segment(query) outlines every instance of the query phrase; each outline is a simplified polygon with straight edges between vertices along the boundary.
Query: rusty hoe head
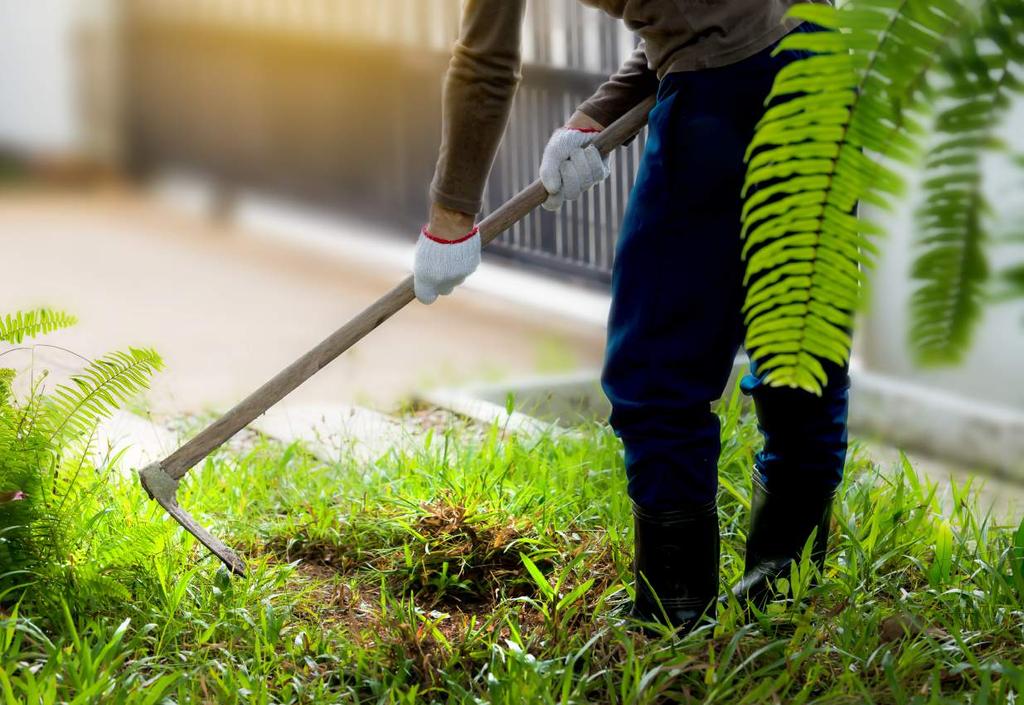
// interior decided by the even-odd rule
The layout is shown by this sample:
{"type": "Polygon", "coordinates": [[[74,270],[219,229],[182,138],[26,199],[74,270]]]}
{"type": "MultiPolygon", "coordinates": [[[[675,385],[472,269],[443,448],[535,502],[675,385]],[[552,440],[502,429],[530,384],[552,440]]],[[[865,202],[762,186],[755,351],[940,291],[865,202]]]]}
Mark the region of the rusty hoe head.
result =
{"type": "Polygon", "coordinates": [[[149,496],[160,504],[174,520],[219,558],[233,574],[244,577],[245,571],[245,564],[234,552],[202,526],[186,511],[178,504],[176,494],[180,481],[168,474],[158,461],[138,471],[141,483],[149,496]]]}

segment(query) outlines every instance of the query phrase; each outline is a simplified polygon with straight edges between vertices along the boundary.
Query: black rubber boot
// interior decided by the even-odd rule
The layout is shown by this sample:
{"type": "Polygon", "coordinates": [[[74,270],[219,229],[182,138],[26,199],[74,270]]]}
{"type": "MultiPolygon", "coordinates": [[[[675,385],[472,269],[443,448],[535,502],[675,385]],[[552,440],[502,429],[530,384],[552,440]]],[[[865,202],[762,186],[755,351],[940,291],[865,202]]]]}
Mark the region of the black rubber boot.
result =
{"type": "Polygon", "coordinates": [[[754,471],[750,513],[750,526],[747,539],[744,576],[733,588],[732,592],[741,601],[763,610],[775,592],[774,583],[780,578],[789,578],[792,561],[799,560],[809,536],[817,529],[810,558],[822,571],[828,546],[832,504],[835,492],[813,492],[802,488],[784,492],[777,491],[769,493],[761,481],[760,472],[754,471]]]}
{"type": "Polygon", "coordinates": [[[634,505],[635,545],[634,573],[636,578],[636,598],[630,614],[633,618],[648,622],[657,622],[676,628],[679,634],[685,634],[694,628],[703,616],[713,616],[719,587],[719,562],[720,546],[717,504],[713,501],[707,504],[688,509],[659,512],[646,511],[634,505]]]}

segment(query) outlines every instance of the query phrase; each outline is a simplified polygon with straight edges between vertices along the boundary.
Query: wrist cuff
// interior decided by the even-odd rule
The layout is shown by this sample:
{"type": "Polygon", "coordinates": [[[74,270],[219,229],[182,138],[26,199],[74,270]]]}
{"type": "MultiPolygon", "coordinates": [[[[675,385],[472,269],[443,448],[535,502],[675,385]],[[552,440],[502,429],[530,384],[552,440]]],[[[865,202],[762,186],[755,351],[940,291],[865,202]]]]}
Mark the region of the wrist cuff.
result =
{"type": "Polygon", "coordinates": [[[438,237],[430,233],[426,225],[424,225],[420,233],[426,238],[437,243],[447,245],[451,244],[452,245],[465,242],[476,236],[479,232],[479,227],[474,227],[467,235],[455,240],[449,240],[438,237]]]}

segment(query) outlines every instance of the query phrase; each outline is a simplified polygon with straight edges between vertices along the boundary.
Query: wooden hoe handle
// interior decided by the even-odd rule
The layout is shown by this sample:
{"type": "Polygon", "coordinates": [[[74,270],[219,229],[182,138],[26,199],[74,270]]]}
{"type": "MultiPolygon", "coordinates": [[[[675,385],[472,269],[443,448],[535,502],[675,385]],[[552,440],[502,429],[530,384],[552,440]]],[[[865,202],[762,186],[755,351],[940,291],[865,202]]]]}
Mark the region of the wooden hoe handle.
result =
{"type": "MultiPolygon", "coordinates": [[[[194,466],[254,420],[400,310],[414,299],[413,280],[411,275],[312,349],[280,372],[160,463],[165,473],[175,480],[179,480],[194,466]]],[[[480,222],[479,229],[483,246],[488,244],[546,200],[547,193],[539,178],[480,222]]],[[[655,101],[653,96],[636,106],[597,136],[594,143],[604,156],[613,151],[640,131],[646,123],[648,114],[655,101]]]]}

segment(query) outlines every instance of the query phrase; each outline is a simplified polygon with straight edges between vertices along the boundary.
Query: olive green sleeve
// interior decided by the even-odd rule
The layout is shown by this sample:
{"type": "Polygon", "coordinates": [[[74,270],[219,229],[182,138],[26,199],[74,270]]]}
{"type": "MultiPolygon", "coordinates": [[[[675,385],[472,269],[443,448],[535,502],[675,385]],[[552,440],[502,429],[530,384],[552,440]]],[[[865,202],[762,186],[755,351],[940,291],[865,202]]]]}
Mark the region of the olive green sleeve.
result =
{"type": "Polygon", "coordinates": [[[614,75],[601,85],[595,93],[577,109],[604,126],[608,126],[634,106],[657,91],[659,80],[655,71],[649,68],[645,45],[642,41],[637,48],[614,75]]]}
{"type": "Polygon", "coordinates": [[[475,214],[481,209],[483,191],[510,114],[512,104],[521,76],[521,34],[526,0],[467,0],[464,7],[460,37],[454,48],[444,85],[442,143],[430,194],[434,202],[449,209],[475,214]]]}

